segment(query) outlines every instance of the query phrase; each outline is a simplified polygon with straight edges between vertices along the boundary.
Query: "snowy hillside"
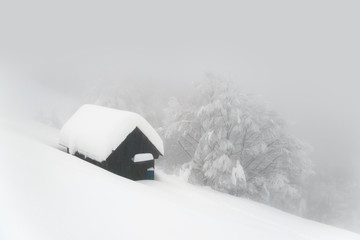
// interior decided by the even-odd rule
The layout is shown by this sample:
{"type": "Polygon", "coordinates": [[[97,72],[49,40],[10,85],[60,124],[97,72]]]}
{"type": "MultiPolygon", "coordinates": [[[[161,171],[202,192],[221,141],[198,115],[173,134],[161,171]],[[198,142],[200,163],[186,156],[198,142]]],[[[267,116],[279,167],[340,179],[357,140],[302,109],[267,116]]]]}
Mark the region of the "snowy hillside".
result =
{"type": "Polygon", "coordinates": [[[115,175],[43,143],[39,141],[55,143],[50,140],[57,132],[44,129],[32,133],[22,134],[25,130],[20,128],[12,129],[11,124],[0,124],[0,240],[22,239],[50,240],[61,239],[218,239],[360,239],[360,236],[350,232],[296,217],[251,201],[215,192],[206,188],[189,185],[174,177],[158,172],[157,180],[135,182],[115,175]],[[35,133],[47,135],[49,137],[33,137],[35,133]]]}

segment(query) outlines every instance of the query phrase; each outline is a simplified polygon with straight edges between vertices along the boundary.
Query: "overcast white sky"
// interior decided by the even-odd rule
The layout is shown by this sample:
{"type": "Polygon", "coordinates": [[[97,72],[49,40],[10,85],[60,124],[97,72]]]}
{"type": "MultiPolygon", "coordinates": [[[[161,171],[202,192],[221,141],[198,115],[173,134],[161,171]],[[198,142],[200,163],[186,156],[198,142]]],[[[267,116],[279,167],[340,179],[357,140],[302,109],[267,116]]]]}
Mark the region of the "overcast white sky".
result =
{"type": "MultiPolygon", "coordinates": [[[[244,91],[262,95],[265,101],[288,121],[292,132],[314,146],[316,160],[356,163],[360,160],[360,107],[359,83],[360,77],[360,3],[356,1],[200,1],[75,1],[13,1],[1,0],[0,5],[0,69],[4,78],[44,84],[65,93],[74,94],[81,90],[82,86],[102,82],[122,80],[125,85],[133,80],[145,81],[168,97],[188,87],[192,81],[202,78],[205,72],[224,74],[239,83],[244,91]]],[[[0,88],[6,88],[6,82],[0,88]]]]}

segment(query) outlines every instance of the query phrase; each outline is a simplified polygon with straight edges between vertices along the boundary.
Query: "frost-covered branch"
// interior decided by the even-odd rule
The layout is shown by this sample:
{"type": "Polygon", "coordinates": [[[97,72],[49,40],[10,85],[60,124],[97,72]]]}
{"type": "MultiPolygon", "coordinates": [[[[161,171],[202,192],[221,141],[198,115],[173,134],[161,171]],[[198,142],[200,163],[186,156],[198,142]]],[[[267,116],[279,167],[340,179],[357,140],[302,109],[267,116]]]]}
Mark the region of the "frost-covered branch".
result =
{"type": "Polygon", "coordinates": [[[283,121],[273,112],[268,110],[249,95],[239,93],[231,83],[219,78],[211,77],[198,85],[194,97],[187,102],[180,104],[173,115],[176,116],[173,121],[176,127],[172,128],[169,141],[183,137],[183,141],[178,143],[180,149],[190,160],[182,166],[189,174],[189,181],[198,184],[208,185],[217,190],[226,192],[236,195],[244,195],[260,201],[269,202],[273,205],[287,205],[297,200],[300,192],[303,180],[311,173],[311,165],[307,156],[307,152],[303,145],[298,141],[286,134],[283,121]]]}

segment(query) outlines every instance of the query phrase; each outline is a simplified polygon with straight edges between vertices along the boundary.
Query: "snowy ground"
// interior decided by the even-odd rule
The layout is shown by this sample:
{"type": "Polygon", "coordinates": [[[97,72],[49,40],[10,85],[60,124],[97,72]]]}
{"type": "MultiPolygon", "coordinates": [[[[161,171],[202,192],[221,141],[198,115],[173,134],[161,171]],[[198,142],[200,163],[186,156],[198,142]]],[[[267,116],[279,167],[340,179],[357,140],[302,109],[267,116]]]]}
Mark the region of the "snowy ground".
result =
{"type": "Polygon", "coordinates": [[[66,239],[231,239],[360,239],[360,235],[290,215],[269,207],[247,200],[215,192],[207,188],[190,185],[173,176],[169,176],[158,171],[155,181],[144,181],[134,182],[115,175],[56,149],[56,131],[34,124],[31,128],[15,126],[12,122],[0,121],[0,240],[25,239],[47,240],[66,239]]]}

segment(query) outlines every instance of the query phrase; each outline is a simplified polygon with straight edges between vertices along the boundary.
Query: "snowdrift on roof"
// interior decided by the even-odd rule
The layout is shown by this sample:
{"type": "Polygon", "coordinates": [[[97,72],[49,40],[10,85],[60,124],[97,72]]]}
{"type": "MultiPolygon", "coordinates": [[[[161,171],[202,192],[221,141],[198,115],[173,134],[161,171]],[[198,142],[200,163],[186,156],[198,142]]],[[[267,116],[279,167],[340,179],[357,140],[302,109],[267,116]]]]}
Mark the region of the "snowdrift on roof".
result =
{"type": "Polygon", "coordinates": [[[86,104],[80,107],[70,119],[66,123],[63,127],[60,134],[60,144],[68,148],[71,154],[78,152],[90,158],[100,162],[105,160],[126,138],[137,126],[143,133],[162,155],[164,154],[164,149],[162,140],[155,130],[152,127],[144,118],[136,113],[108,108],[100,106],[86,104]]]}

